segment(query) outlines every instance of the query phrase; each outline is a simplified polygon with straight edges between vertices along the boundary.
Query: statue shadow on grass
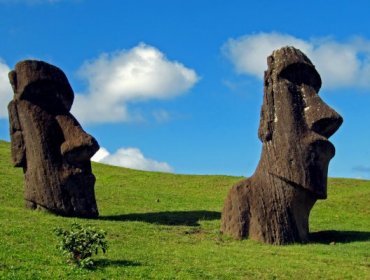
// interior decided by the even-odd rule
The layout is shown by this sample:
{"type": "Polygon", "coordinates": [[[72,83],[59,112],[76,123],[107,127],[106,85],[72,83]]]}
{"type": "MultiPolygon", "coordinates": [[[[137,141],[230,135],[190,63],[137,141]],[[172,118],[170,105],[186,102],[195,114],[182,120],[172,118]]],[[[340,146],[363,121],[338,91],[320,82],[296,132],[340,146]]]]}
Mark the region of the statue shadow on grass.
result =
{"type": "Polygon", "coordinates": [[[216,220],[221,218],[221,212],[200,210],[198,211],[174,211],[172,212],[168,211],[164,212],[142,213],[125,214],[121,215],[101,216],[97,219],[103,220],[116,221],[139,221],[156,224],[175,226],[182,226],[180,225],[189,226],[199,226],[199,220],[216,220]]]}
{"type": "Polygon", "coordinates": [[[360,231],[344,231],[328,230],[326,231],[321,231],[310,233],[310,243],[319,243],[323,244],[340,243],[349,243],[359,241],[370,241],[370,232],[360,231]]]}
{"type": "Polygon", "coordinates": [[[132,266],[140,266],[141,264],[140,262],[125,260],[116,260],[102,259],[101,259],[94,260],[94,262],[95,269],[98,268],[102,268],[111,266],[115,267],[132,266]]]}

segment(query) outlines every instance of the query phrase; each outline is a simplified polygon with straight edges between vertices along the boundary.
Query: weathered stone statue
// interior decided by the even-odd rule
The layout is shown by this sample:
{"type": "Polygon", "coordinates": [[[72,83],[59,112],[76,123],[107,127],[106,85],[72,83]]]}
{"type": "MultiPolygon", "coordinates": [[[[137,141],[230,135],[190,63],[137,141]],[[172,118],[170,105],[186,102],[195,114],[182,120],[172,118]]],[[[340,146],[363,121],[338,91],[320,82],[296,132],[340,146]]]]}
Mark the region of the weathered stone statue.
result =
{"type": "Polygon", "coordinates": [[[83,130],[78,122],[69,112],[73,103],[74,93],[64,73],[59,68],[41,61],[27,60],[20,62],[15,66],[15,70],[9,73],[9,77],[14,93],[14,98],[8,105],[10,124],[11,150],[13,163],[17,167],[23,167],[25,178],[25,197],[26,207],[33,209],[41,208],[64,216],[97,217],[98,213],[94,191],[95,178],[92,173],[90,159],[99,148],[97,141],[83,130]]]}
{"type": "Polygon", "coordinates": [[[342,123],[342,117],[319,98],[318,93],[321,86],[321,79],[313,64],[301,51],[292,47],[285,47],[275,51],[267,58],[268,66],[264,79],[264,95],[258,134],[263,144],[261,157],[255,173],[251,177],[236,184],[230,191],[226,199],[222,214],[221,231],[237,239],[248,238],[272,244],[283,244],[308,241],[309,229],[308,221],[310,211],[317,199],[325,199],[327,195],[327,174],[329,161],[335,155],[335,147],[327,140],[339,127],[342,123]]]}

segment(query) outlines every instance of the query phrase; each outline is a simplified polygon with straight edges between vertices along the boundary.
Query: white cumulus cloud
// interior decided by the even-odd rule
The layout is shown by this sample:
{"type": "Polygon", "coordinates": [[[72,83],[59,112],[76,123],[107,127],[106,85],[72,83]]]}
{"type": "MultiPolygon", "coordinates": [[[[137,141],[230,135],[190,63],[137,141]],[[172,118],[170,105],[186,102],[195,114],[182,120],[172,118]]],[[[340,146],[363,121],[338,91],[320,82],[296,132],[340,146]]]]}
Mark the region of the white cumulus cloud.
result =
{"type": "Polygon", "coordinates": [[[8,116],[7,106],[8,104],[11,100],[13,95],[13,93],[8,77],[8,73],[10,69],[0,58],[0,118],[7,118],[8,116]]]}
{"type": "Polygon", "coordinates": [[[190,89],[199,79],[195,71],[186,67],[182,64],[176,61],[169,61],[162,52],[151,46],[142,43],[131,49],[120,51],[110,54],[103,54],[96,59],[85,63],[79,71],[81,77],[85,79],[88,83],[88,91],[83,95],[78,93],[76,96],[75,104],[72,110],[76,117],[84,123],[96,123],[126,121],[131,121],[140,117],[131,114],[127,107],[127,103],[155,99],[168,99],[179,95],[190,89]]]}
{"type": "Polygon", "coordinates": [[[301,49],[311,60],[315,65],[323,80],[323,84],[326,88],[357,87],[370,88],[370,41],[360,37],[354,38],[345,42],[339,42],[329,38],[316,38],[308,40],[304,40],[290,35],[273,32],[271,33],[261,33],[243,36],[235,39],[229,39],[227,43],[223,46],[223,51],[235,66],[237,72],[254,76],[262,79],[264,70],[267,68],[266,58],[271,54],[273,50],[289,45],[301,49]]]}
{"type": "Polygon", "coordinates": [[[107,149],[106,149],[103,147],[101,147],[94,155],[91,159],[92,161],[97,162],[101,162],[101,160],[102,160],[106,157],[110,155],[110,154],[107,149]]]}
{"type": "Polygon", "coordinates": [[[97,162],[134,169],[150,171],[173,172],[173,168],[166,162],[161,162],[151,159],[146,158],[140,150],[136,148],[122,148],[118,149],[115,153],[111,154],[108,151],[108,150],[102,147],[98,151],[92,158],[91,160],[97,162]]]}

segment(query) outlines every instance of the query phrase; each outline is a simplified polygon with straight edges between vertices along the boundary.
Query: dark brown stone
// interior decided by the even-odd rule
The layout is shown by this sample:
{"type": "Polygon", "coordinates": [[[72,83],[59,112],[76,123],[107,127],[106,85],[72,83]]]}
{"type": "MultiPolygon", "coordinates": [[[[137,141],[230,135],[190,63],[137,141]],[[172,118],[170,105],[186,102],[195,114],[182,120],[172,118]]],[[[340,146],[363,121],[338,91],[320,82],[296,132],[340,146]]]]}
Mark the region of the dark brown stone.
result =
{"type": "Polygon", "coordinates": [[[9,79],[14,91],[14,98],[8,105],[10,125],[11,147],[12,160],[16,167],[23,167],[25,178],[25,196],[26,206],[33,209],[40,208],[65,216],[98,217],[98,211],[94,191],[95,178],[92,173],[90,159],[99,148],[97,141],[83,130],[79,123],[69,112],[73,103],[74,93],[64,73],[59,68],[41,61],[27,60],[19,62],[9,74],[9,79]]]}
{"type": "Polygon", "coordinates": [[[226,199],[222,214],[221,231],[237,239],[248,238],[272,244],[283,244],[308,241],[309,227],[308,219],[310,211],[317,199],[325,199],[327,195],[327,174],[329,161],[335,155],[335,147],[327,140],[342,124],[343,118],[331,108],[317,95],[321,85],[321,78],[311,61],[299,50],[292,47],[285,47],[275,51],[267,58],[268,66],[264,79],[264,95],[258,134],[263,146],[260,160],[255,172],[251,177],[236,184],[230,191],[226,199]]]}

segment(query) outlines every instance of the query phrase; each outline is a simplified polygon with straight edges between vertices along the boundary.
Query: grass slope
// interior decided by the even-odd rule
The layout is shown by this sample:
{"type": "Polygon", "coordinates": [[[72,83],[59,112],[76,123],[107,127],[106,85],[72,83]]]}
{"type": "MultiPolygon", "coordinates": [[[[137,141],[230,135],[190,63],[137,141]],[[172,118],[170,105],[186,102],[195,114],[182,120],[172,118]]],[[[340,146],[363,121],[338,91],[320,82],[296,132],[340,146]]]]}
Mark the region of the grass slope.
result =
{"type": "Polygon", "coordinates": [[[304,245],[274,246],[262,244],[249,240],[236,241],[219,234],[220,214],[224,199],[231,185],[241,178],[222,176],[202,176],[180,175],[138,171],[98,164],[92,164],[97,179],[96,192],[101,218],[92,220],[59,217],[43,212],[26,210],[23,206],[23,175],[21,170],[12,167],[10,163],[9,143],[0,142],[0,279],[290,279],[294,278],[307,279],[370,279],[370,181],[346,179],[329,179],[329,200],[317,202],[311,213],[310,224],[314,242],[304,245]],[[55,226],[69,227],[73,220],[85,225],[93,225],[107,231],[110,248],[107,254],[96,256],[98,265],[94,271],[76,269],[67,264],[56,248],[57,240],[52,231],[55,226]]]}

